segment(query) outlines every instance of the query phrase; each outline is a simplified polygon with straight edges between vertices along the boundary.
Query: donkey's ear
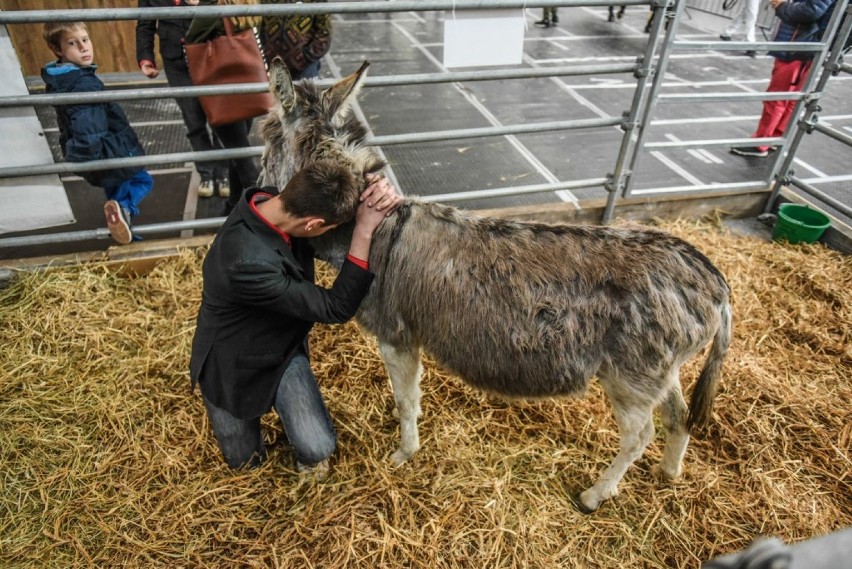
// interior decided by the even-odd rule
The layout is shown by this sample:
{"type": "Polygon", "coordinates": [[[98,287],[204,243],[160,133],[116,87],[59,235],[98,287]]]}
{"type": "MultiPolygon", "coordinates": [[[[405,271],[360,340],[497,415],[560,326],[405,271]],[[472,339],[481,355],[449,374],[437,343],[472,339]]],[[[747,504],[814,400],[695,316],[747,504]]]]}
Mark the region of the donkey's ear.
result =
{"type": "Polygon", "coordinates": [[[348,116],[350,106],[360,90],[361,85],[366,76],[366,71],[370,64],[366,60],[356,72],[338,82],[323,92],[322,99],[324,109],[331,121],[336,124],[342,124],[348,116]]]}
{"type": "Polygon", "coordinates": [[[295,106],[296,102],[295,92],[292,79],[286,66],[280,57],[275,57],[270,67],[269,76],[270,91],[282,107],[285,115],[290,113],[295,106]]]}

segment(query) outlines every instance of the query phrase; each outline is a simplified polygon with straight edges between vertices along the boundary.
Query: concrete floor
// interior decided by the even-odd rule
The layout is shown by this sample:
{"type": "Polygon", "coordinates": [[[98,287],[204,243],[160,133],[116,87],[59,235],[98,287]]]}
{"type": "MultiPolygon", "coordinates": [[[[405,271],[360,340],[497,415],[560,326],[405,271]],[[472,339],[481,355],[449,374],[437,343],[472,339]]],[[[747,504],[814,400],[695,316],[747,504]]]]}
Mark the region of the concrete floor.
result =
{"type": "MultiPolygon", "coordinates": [[[[630,74],[369,88],[361,92],[360,107],[376,135],[619,116],[629,108],[636,82],[630,74]]],[[[390,146],[384,150],[400,188],[408,195],[427,195],[600,177],[613,171],[622,133],[618,127],[390,146]]],[[[443,12],[335,15],[332,47],[320,76],[337,77],[353,72],[365,58],[371,62],[370,76],[442,72],[443,12]]],[[[561,8],[559,26],[543,29],[532,24],[540,17],[540,9],[527,9],[523,68],[634,61],[649,39],[643,30],[649,12],[641,7],[629,7],[623,19],[609,24],[605,7],[561,8]]],[[[771,159],[738,157],[721,148],[643,151],[635,175],[635,189],[677,188],[716,183],[766,180],[771,159]]],[[[734,53],[710,52],[675,52],[670,62],[661,93],[760,92],[766,88],[773,60],[766,55],[753,58],[734,53]]],[[[660,104],[656,109],[646,142],[749,137],[759,119],[760,103],[660,104]]],[[[221,215],[223,199],[197,199],[190,163],[157,167],[157,186],[143,205],[137,225],[221,215]]],[[[806,137],[796,157],[796,175],[847,203],[852,203],[850,175],[852,149],[817,133],[806,137]]],[[[122,103],[149,154],[190,151],[176,104],[171,100],[122,103]]],[[[54,231],[74,231],[102,226],[102,193],[76,177],[65,179],[78,223],[54,231]]],[[[845,132],[852,132],[852,99],[848,96],[852,75],[833,77],[822,99],[821,121],[845,132]]],[[[605,197],[604,188],[460,202],[461,207],[476,209],[605,197]]],[[[678,39],[715,40],[726,20],[691,9],[681,21],[678,39]]],[[[0,250],[0,259],[109,248],[113,243],[104,241],[0,250]]],[[[56,159],[60,159],[53,110],[41,108],[39,113],[56,159]]],[[[126,81],[129,77],[112,77],[105,80],[126,81]]]]}

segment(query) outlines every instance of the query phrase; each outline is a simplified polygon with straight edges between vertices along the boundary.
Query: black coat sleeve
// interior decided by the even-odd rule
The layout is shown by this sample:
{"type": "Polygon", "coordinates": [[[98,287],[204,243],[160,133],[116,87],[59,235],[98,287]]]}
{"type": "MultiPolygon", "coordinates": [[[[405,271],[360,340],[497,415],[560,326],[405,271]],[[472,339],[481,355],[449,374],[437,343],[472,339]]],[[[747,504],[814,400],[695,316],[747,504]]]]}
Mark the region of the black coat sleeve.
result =
{"type": "Polygon", "coordinates": [[[346,322],[354,316],[372,281],[373,275],[349,261],[345,262],[331,288],[326,289],[306,280],[283,273],[280,264],[262,260],[241,260],[227,269],[231,292],[235,302],[273,311],[285,316],[311,322],[332,323],[346,322]]]}
{"type": "MultiPolygon", "coordinates": [[[[137,64],[145,59],[155,63],[154,45],[155,41],[154,39],[157,29],[157,20],[153,19],[141,19],[137,21],[136,30],[136,52],[137,64]]],[[[138,0],[138,8],[144,8],[152,7],[150,0],[138,0]]]]}

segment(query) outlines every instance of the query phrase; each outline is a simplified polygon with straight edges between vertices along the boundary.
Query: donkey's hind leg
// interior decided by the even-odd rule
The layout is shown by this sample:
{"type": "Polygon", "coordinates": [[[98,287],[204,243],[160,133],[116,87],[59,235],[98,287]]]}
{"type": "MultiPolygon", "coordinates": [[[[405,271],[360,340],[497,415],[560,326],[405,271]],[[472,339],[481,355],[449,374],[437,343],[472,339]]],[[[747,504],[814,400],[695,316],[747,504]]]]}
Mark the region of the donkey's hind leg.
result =
{"type": "Polygon", "coordinates": [[[686,421],[688,410],[682,394],[677,372],[675,372],[673,382],[669,391],[660,407],[661,411],[661,420],[666,432],[666,439],[664,452],[662,460],[657,471],[666,478],[673,480],[679,477],[683,458],[689,441],[689,435],[686,425],[686,421]]]}
{"type": "Polygon", "coordinates": [[[420,379],[423,369],[421,364],[420,351],[418,347],[397,347],[379,341],[379,348],[391,380],[395,402],[400,421],[401,442],[399,448],[391,457],[392,463],[399,465],[408,460],[419,448],[419,437],[417,420],[421,413],[420,406],[421,395],[420,388],[420,379]]]}
{"type": "Polygon", "coordinates": [[[578,507],[587,514],[596,510],[603,501],[617,495],[618,485],[627,470],[641,455],[654,436],[653,413],[653,403],[622,397],[615,397],[607,390],[613,405],[614,414],[618,425],[620,438],[620,449],[613,461],[592,487],[580,494],[578,507]]]}

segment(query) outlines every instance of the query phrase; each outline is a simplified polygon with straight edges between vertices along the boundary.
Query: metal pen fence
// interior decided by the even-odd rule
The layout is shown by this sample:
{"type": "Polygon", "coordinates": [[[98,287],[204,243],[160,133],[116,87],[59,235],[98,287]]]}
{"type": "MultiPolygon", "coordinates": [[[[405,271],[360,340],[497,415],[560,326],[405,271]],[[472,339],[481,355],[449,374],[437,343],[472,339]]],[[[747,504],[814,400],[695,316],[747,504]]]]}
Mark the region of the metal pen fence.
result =
{"type": "MultiPolygon", "coordinates": [[[[665,17],[654,17],[646,46],[634,62],[627,63],[478,71],[457,71],[367,78],[365,88],[393,85],[415,87],[426,84],[587,75],[632,74],[636,81],[629,110],[621,116],[466,129],[374,136],[370,142],[379,146],[569,130],[619,127],[623,132],[611,172],[585,179],[446,194],[428,197],[433,201],[463,201],[486,197],[519,195],[589,187],[604,187],[608,192],[602,222],[609,223],[620,200],[639,195],[710,194],[733,190],[769,190],[772,180],[796,182],[786,173],[801,139],[798,131],[779,138],[753,139],[696,140],[674,143],[644,142],[657,105],[719,100],[779,100],[816,101],[825,82],[813,73],[801,93],[714,93],[691,95],[660,94],[660,89],[671,54],[677,51],[712,50],[724,52],[744,49],[743,42],[692,42],[676,40],[675,33],[687,3],[683,0],[543,0],[531,1],[509,0],[385,0],[378,1],[301,4],[128,9],[51,10],[0,12],[0,25],[54,21],[102,21],[255,15],[260,16],[327,13],[337,14],[406,12],[626,5],[649,6],[665,17]],[[642,150],[669,147],[753,146],[757,143],[776,145],[790,150],[778,154],[769,179],[726,184],[634,190],[633,178],[642,150]]],[[[206,87],[139,89],[67,95],[35,95],[0,97],[0,108],[31,107],[65,104],[162,98],[196,97],[202,95],[259,92],[269,87],[264,83],[206,87]]],[[[225,159],[260,156],[262,147],[238,149],[175,153],[77,163],[44,163],[0,168],[0,179],[109,169],[118,167],[165,164],[181,161],[225,159]]],[[[105,239],[109,236],[104,229],[0,239],[0,248],[75,240],[105,239]]],[[[761,42],[756,48],[814,52],[814,69],[821,68],[826,59],[839,70],[849,71],[838,54],[829,54],[830,41],[808,44],[761,42]]],[[[142,235],[217,227],[224,218],[215,218],[135,226],[133,230],[142,235]]],[[[827,37],[834,37],[841,10],[836,10],[827,37]]],[[[815,112],[809,111],[807,120],[813,122],[815,112]]],[[[830,133],[843,141],[846,134],[830,133]]],[[[829,133],[821,127],[813,126],[821,132],[829,133]]],[[[841,1],[844,10],[849,0],[841,1]]]]}

